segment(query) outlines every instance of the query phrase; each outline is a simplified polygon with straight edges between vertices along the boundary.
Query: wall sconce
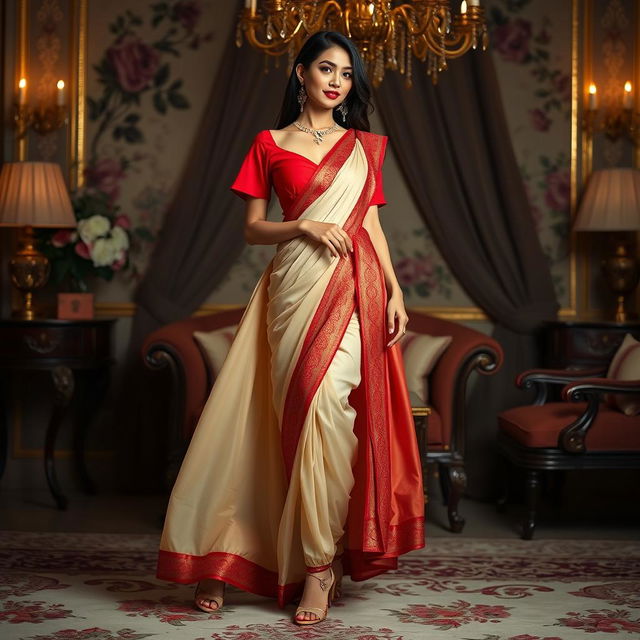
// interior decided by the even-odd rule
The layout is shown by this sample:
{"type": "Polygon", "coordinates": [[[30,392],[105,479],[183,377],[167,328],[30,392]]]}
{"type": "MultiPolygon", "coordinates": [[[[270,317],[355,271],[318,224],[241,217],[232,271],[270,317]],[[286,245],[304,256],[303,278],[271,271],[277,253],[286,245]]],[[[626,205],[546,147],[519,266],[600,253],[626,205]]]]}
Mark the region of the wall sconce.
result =
{"type": "Polygon", "coordinates": [[[34,130],[41,135],[45,135],[61,128],[67,123],[67,111],[65,103],[65,83],[61,79],[57,83],[55,91],[51,93],[49,102],[42,102],[36,107],[30,107],[27,103],[27,78],[21,78],[18,85],[17,99],[14,105],[14,122],[17,138],[21,139],[25,136],[30,128],[34,130]]]}
{"type": "Polygon", "coordinates": [[[634,110],[634,99],[631,82],[626,81],[619,102],[602,109],[598,109],[598,97],[596,85],[593,83],[589,84],[583,122],[583,128],[591,135],[598,133],[604,133],[610,140],[616,140],[623,135],[636,145],[640,145],[640,113],[634,110]]]}

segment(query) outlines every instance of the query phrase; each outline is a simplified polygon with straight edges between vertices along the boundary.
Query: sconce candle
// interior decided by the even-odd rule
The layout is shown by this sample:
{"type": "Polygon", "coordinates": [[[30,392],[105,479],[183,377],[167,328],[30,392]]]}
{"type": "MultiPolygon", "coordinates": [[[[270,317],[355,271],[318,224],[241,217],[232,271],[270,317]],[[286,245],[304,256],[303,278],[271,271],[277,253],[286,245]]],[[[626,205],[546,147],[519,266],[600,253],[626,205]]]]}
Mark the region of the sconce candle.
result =
{"type": "Polygon", "coordinates": [[[595,84],[591,83],[589,86],[589,91],[588,106],[589,110],[597,110],[597,89],[595,84]]]}
{"type": "Polygon", "coordinates": [[[468,5],[470,6],[474,6],[479,7],[480,5],[480,0],[468,0],[468,5]]]}
{"type": "Polygon", "coordinates": [[[250,13],[251,15],[255,15],[256,14],[257,6],[257,0],[245,0],[245,8],[250,9],[250,13]]]}
{"type": "Polygon", "coordinates": [[[65,93],[64,91],[65,85],[64,81],[60,80],[57,83],[57,95],[56,102],[57,106],[64,106],[65,102],[65,93]]]}
{"type": "Polygon", "coordinates": [[[21,78],[19,82],[18,89],[18,104],[22,106],[26,104],[26,90],[27,82],[25,78],[21,78]]]}
{"type": "Polygon", "coordinates": [[[623,103],[623,109],[633,109],[633,100],[632,87],[631,82],[627,81],[624,86],[623,103]]]}
{"type": "Polygon", "coordinates": [[[466,0],[462,0],[460,8],[460,13],[462,14],[466,14],[468,9],[466,0]]]}

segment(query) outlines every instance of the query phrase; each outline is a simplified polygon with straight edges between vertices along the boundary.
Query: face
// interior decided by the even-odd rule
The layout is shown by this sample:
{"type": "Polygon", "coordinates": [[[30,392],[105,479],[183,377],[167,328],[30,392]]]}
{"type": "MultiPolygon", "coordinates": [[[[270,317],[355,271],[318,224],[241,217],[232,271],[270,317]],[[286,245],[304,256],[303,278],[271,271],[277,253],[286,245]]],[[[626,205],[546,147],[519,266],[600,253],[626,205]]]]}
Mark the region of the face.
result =
{"type": "Polygon", "coordinates": [[[295,68],[299,80],[304,84],[308,98],[312,103],[327,109],[332,109],[340,105],[346,98],[352,86],[353,80],[353,73],[351,60],[348,53],[341,47],[333,46],[325,51],[313,61],[307,70],[300,64],[295,68]]]}

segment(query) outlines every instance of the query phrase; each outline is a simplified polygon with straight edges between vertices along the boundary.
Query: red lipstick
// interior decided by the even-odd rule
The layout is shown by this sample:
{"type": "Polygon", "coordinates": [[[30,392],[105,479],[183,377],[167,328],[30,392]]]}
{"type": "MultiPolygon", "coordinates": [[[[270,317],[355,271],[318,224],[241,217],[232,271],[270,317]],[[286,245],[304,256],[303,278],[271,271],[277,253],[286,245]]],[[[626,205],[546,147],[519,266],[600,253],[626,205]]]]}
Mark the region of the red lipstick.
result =
{"type": "Polygon", "coordinates": [[[339,92],[331,91],[323,91],[327,97],[333,100],[337,99],[340,95],[340,93],[339,92]]]}

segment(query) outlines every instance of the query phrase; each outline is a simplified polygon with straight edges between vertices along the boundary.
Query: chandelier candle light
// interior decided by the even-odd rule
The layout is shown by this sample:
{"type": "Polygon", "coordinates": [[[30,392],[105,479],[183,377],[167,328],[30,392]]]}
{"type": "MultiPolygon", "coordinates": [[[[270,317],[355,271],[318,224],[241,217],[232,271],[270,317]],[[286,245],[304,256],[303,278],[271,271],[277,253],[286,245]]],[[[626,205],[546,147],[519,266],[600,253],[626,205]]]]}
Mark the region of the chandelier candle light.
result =
{"type": "Polygon", "coordinates": [[[289,72],[297,53],[308,36],[323,30],[339,31],[353,40],[360,52],[374,86],[380,86],[387,68],[405,75],[407,88],[412,84],[412,56],[426,63],[426,70],[435,85],[439,73],[447,68],[447,60],[458,57],[479,46],[485,51],[489,42],[483,9],[479,0],[463,0],[458,13],[452,14],[449,0],[413,0],[410,4],[384,0],[263,0],[264,12],[258,11],[258,0],[245,0],[245,7],[237,24],[236,45],[242,46],[244,36],[251,46],[270,56],[278,57],[287,53],[289,72]]]}

